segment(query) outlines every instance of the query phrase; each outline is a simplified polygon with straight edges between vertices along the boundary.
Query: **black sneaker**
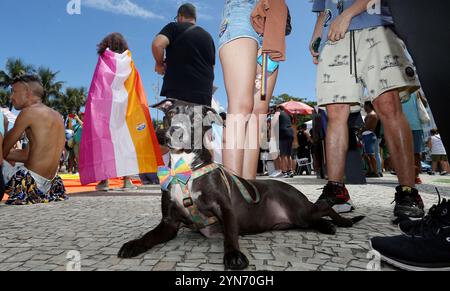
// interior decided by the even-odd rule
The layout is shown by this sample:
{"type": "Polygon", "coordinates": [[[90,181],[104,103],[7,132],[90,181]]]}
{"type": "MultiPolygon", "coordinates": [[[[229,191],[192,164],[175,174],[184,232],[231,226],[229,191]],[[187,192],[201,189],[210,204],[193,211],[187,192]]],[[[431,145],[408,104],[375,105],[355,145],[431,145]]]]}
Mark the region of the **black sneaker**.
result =
{"type": "Polygon", "coordinates": [[[427,215],[421,220],[405,220],[399,224],[399,228],[404,235],[412,237],[423,237],[425,233],[427,234],[431,233],[435,233],[439,231],[439,229],[447,227],[450,221],[450,199],[448,202],[446,199],[442,200],[439,192],[436,188],[439,196],[439,201],[437,205],[432,206],[427,215]]]}
{"type": "Polygon", "coordinates": [[[290,178],[294,178],[295,176],[294,172],[291,170],[288,172],[288,174],[290,178]]]}
{"type": "Polygon", "coordinates": [[[294,176],[293,172],[291,171],[287,171],[289,172],[283,172],[283,177],[281,178],[293,178],[294,176]]]}
{"type": "Polygon", "coordinates": [[[421,197],[416,189],[408,187],[399,186],[396,188],[395,201],[394,215],[397,219],[393,223],[397,223],[404,220],[413,219],[419,219],[423,218],[425,214],[424,209],[424,204],[421,197]]]}
{"type": "Polygon", "coordinates": [[[406,230],[408,234],[394,237],[379,237],[371,239],[371,244],[372,248],[380,253],[382,260],[392,265],[401,269],[413,271],[450,271],[450,201],[444,201],[433,207],[429,214],[421,221],[409,225],[410,227],[406,230]]]}
{"type": "Polygon", "coordinates": [[[323,189],[322,195],[319,197],[318,201],[324,200],[338,213],[345,213],[352,212],[355,208],[350,198],[349,193],[345,186],[345,185],[333,182],[329,182],[323,189]]]}

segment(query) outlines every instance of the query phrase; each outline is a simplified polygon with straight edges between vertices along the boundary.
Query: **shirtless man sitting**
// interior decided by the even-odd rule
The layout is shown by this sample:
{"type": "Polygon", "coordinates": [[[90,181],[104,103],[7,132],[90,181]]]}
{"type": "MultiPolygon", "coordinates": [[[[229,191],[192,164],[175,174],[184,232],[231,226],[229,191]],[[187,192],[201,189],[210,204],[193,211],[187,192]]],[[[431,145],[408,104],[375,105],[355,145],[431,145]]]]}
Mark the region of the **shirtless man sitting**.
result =
{"type": "Polygon", "coordinates": [[[66,200],[65,189],[61,178],[56,176],[60,159],[65,143],[65,129],[61,115],[43,104],[42,100],[44,89],[38,76],[30,75],[25,75],[17,78],[13,81],[11,100],[15,109],[21,111],[16,121],[13,129],[6,134],[3,146],[3,156],[5,160],[3,164],[3,173],[6,189],[9,198],[6,204],[17,205],[43,203],[66,200]],[[24,133],[29,141],[25,149],[14,149],[14,145],[20,140],[24,133]]]}
{"type": "Polygon", "coordinates": [[[374,109],[373,103],[369,101],[364,104],[364,108],[367,114],[365,121],[365,126],[362,133],[362,137],[364,145],[365,158],[367,162],[369,167],[369,171],[367,174],[368,177],[379,177],[379,170],[377,166],[377,162],[375,157],[377,142],[377,137],[375,133],[376,128],[378,123],[378,117],[374,109]]]}

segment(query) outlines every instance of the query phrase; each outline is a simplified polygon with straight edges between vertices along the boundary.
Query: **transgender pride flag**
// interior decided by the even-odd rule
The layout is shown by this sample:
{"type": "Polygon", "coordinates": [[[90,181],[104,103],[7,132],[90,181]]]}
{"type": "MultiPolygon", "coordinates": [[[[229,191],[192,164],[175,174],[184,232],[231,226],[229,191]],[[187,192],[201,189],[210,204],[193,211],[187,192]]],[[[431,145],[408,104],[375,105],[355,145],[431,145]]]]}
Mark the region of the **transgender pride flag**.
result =
{"type": "Polygon", "coordinates": [[[135,67],[129,51],[119,54],[106,50],[99,58],[90,89],[87,102],[79,156],[79,169],[81,181],[83,185],[111,178],[133,175],[143,173],[156,173],[158,166],[163,165],[162,157],[153,126],[144,89],[138,72],[135,67]]]}

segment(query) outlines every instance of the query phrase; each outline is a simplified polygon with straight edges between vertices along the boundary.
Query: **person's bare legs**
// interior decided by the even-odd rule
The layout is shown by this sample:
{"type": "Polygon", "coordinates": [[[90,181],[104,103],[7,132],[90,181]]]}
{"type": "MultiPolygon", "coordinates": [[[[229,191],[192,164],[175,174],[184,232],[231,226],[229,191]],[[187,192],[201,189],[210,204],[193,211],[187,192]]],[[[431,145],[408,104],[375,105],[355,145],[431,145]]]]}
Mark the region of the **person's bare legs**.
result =
{"type": "Polygon", "coordinates": [[[267,115],[270,103],[276,83],[278,75],[278,69],[268,78],[268,90],[265,102],[261,100],[261,92],[259,89],[254,95],[254,107],[252,113],[252,118],[247,126],[246,137],[247,144],[249,145],[244,152],[243,178],[252,180],[256,179],[257,167],[259,158],[260,144],[260,126],[261,122],[266,122],[267,115]],[[255,144],[257,148],[253,148],[255,144]]]}
{"type": "Polygon", "coordinates": [[[295,168],[291,165],[293,164],[292,161],[292,156],[288,156],[288,161],[289,161],[288,163],[289,167],[289,171],[293,172],[295,168]]]}
{"type": "Polygon", "coordinates": [[[398,91],[395,90],[387,92],[378,97],[373,103],[376,111],[385,129],[385,134],[391,156],[394,168],[397,174],[398,179],[401,186],[415,187],[415,180],[413,140],[412,132],[406,118],[403,113],[398,91]]]}
{"type": "Polygon", "coordinates": [[[433,161],[432,164],[432,172],[435,173],[436,173],[438,165],[438,162],[433,161]]]}
{"type": "Polygon", "coordinates": [[[414,153],[415,167],[415,176],[418,177],[419,177],[419,176],[421,172],[421,154],[417,153],[415,155],[414,153]]]}
{"type": "Polygon", "coordinates": [[[328,160],[327,164],[328,180],[331,182],[344,183],[345,165],[348,148],[348,120],[350,113],[350,105],[346,104],[334,104],[327,106],[328,122],[326,140],[326,149],[328,160]]]}
{"type": "Polygon", "coordinates": [[[333,104],[327,106],[328,122],[326,138],[326,162],[328,178],[328,183],[324,188],[322,194],[319,198],[317,203],[323,200],[327,202],[336,212],[341,213],[351,212],[354,208],[347,190],[344,184],[345,167],[347,154],[349,145],[349,139],[348,120],[350,113],[350,104],[333,104]]]}
{"type": "Polygon", "coordinates": [[[292,158],[292,155],[291,158],[291,167],[295,174],[297,167],[297,160],[296,162],[297,157],[292,158]]]}
{"type": "Polygon", "coordinates": [[[281,171],[281,157],[279,156],[274,160],[275,170],[277,171],[281,171]]]}
{"type": "Polygon", "coordinates": [[[282,156],[281,161],[282,159],[282,171],[283,173],[287,173],[289,170],[289,161],[288,156],[282,156]]]}
{"type": "Polygon", "coordinates": [[[281,156],[280,159],[280,168],[282,172],[285,172],[286,170],[284,158],[284,156],[281,156]]]}
{"type": "Polygon", "coordinates": [[[220,50],[220,58],[222,65],[226,90],[228,98],[228,111],[226,123],[227,133],[226,145],[223,151],[223,160],[224,166],[239,176],[243,175],[244,153],[244,147],[246,132],[246,123],[242,124],[242,120],[238,117],[247,116],[253,111],[254,105],[254,89],[256,73],[256,62],[258,46],[257,42],[250,38],[240,38],[224,45],[220,50]]]}
{"type": "Polygon", "coordinates": [[[107,179],[105,180],[103,180],[99,182],[96,186],[96,190],[101,191],[109,191],[109,180],[107,179]]]}
{"type": "Polygon", "coordinates": [[[136,188],[136,187],[133,183],[131,177],[127,176],[125,176],[123,182],[123,188],[136,188]]]}
{"type": "Polygon", "coordinates": [[[367,173],[371,173],[371,167],[368,155],[366,154],[363,155],[363,160],[367,166],[367,173]]]}
{"type": "Polygon", "coordinates": [[[377,162],[375,156],[370,154],[371,155],[367,155],[369,163],[370,170],[371,174],[376,175],[378,175],[378,171],[377,162]]]}
{"type": "Polygon", "coordinates": [[[288,165],[288,171],[292,171],[291,172],[293,171],[292,163],[293,165],[292,161],[293,163],[292,158],[290,154],[288,157],[287,155],[288,165]]]}
{"type": "Polygon", "coordinates": [[[441,161],[440,163],[441,169],[441,173],[443,172],[448,173],[449,171],[449,165],[447,161],[441,161]]]}

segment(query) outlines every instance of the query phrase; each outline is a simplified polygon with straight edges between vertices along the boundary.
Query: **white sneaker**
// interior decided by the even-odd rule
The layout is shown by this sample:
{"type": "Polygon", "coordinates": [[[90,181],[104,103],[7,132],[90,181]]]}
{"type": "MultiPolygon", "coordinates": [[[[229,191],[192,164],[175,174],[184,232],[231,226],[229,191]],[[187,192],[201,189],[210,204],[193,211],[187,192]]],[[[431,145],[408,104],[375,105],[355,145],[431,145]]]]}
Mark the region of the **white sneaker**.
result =
{"type": "Polygon", "coordinates": [[[274,178],[280,178],[284,176],[284,174],[280,171],[279,171],[275,173],[271,176],[269,177],[274,178]]]}
{"type": "Polygon", "coordinates": [[[279,171],[276,171],[269,175],[270,178],[272,178],[277,175],[278,175],[279,171]]]}
{"type": "Polygon", "coordinates": [[[341,204],[337,204],[332,207],[334,211],[340,214],[343,214],[352,212],[356,209],[354,205],[351,200],[350,200],[345,203],[341,204]]]}

